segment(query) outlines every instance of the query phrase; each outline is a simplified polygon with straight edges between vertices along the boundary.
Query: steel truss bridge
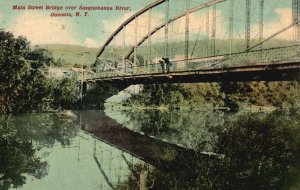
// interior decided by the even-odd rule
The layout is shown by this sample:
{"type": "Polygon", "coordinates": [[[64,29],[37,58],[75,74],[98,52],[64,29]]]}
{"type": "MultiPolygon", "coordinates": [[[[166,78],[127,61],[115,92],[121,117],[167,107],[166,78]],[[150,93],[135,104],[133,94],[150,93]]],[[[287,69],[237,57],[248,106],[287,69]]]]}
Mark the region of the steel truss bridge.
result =
{"type": "Polygon", "coordinates": [[[120,25],[111,35],[99,51],[93,68],[95,73],[87,78],[84,82],[113,83],[123,83],[124,85],[137,84],[172,82],[177,83],[186,82],[257,81],[261,80],[270,81],[295,80],[300,79],[300,0],[176,0],[156,0],[132,15],[120,25]],[[161,62],[162,58],[168,58],[171,63],[168,73],[168,65],[161,62]]]}

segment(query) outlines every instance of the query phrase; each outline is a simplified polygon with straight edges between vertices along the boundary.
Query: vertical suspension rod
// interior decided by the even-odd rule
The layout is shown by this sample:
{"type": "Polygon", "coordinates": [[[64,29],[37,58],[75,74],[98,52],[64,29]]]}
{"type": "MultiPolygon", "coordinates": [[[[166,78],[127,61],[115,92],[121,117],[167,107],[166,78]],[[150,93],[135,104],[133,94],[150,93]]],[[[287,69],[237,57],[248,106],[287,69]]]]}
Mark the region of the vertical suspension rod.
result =
{"type": "MultiPolygon", "coordinates": [[[[135,46],[134,55],[134,67],[138,66],[137,65],[137,45],[136,47],[137,42],[138,28],[138,19],[139,18],[135,17],[135,34],[134,38],[136,39],[134,39],[135,43],[134,41],[135,46]]],[[[133,71],[135,71],[135,68],[133,68],[133,71]]]]}
{"type": "Polygon", "coordinates": [[[149,9],[148,12],[148,52],[149,50],[148,54],[149,52],[148,57],[148,64],[151,64],[152,60],[151,59],[151,36],[150,31],[151,33],[151,26],[152,28],[151,23],[151,9],[149,9]]]}
{"type": "Polygon", "coordinates": [[[165,8],[165,24],[166,22],[165,29],[165,57],[168,58],[169,56],[169,35],[168,37],[169,33],[169,22],[168,24],[169,18],[169,0],[166,0],[165,5],[166,3],[165,8]]]}
{"type": "MultiPolygon", "coordinates": [[[[260,5],[259,20],[259,42],[261,43],[263,41],[264,35],[264,0],[260,0],[260,5]]],[[[261,49],[262,51],[263,45],[262,43],[260,47],[261,49]]]]}
{"type": "Polygon", "coordinates": [[[300,0],[297,0],[297,42],[298,44],[296,45],[300,45],[300,22],[299,24],[300,20],[300,0]]]}
{"type": "Polygon", "coordinates": [[[246,48],[247,50],[250,46],[251,29],[251,19],[250,21],[251,17],[251,0],[246,0],[246,11],[245,26],[245,40],[246,48]]]}
{"type": "Polygon", "coordinates": [[[123,37],[122,35],[123,47],[123,52],[122,63],[124,68],[124,72],[126,73],[126,69],[125,54],[126,54],[125,51],[125,37],[126,33],[125,35],[126,30],[126,26],[123,26],[123,35],[122,33],[123,37]]]}
{"type": "Polygon", "coordinates": [[[190,14],[188,10],[189,10],[190,4],[190,0],[186,0],[186,12],[187,10],[186,14],[185,27],[185,56],[186,64],[188,64],[189,60],[188,62],[189,56],[189,14],[190,14]]]}
{"type": "Polygon", "coordinates": [[[234,4],[234,0],[230,0],[230,4],[228,5],[230,5],[229,10],[230,10],[229,21],[229,33],[230,49],[230,54],[232,54],[233,50],[233,28],[234,30],[233,24],[234,14],[233,10],[234,4]]]}
{"type": "Polygon", "coordinates": [[[300,18],[300,0],[293,0],[292,10],[293,12],[293,22],[296,23],[295,26],[294,32],[295,34],[294,33],[295,43],[297,45],[299,45],[300,37],[300,22],[299,24],[300,18]]]}
{"type": "Polygon", "coordinates": [[[211,53],[214,57],[216,54],[216,4],[213,5],[212,14],[212,30],[211,41],[212,39],[211,46],[211,53]]]}
{"type": "Polygon", "coordinates": [[[207,37],[206,42],[206,57],[210,56],[209,55],[209,48],[210,34],[210,30],[209,26],[210,18],[209,19],[210,15],[209,12],[210,10],[208,6],[206,9],[206,39],[207,37]]]}
{"type": "Polygon", "coordinates": [[[260,54],[260,60],[262,64],[263,60],[263,45],[262,41],[263,43],[264,33],[264,0],[260,0],[259,5],[259,10],[260,8],[259,13],[259,42],[261,43],[260,48],[261,53],[260,54]]]}

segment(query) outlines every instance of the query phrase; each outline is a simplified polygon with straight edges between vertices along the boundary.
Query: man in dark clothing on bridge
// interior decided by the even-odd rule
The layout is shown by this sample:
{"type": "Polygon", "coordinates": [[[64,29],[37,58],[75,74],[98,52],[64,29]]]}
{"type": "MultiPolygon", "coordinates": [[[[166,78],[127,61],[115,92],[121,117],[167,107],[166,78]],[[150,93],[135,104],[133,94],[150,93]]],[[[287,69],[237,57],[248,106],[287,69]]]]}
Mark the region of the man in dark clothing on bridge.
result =
{"type": "Polygon", "coordinates": [[[162,72],[165,73],[165,62],[161,60],[159,60],[159,64],[160,63],[162,68],[162,72]]]}
{"type": "Polygon", "coordinates": [[[172,65],[172,64],[169,60],[169,58],[162,58],[165,64],[166,64],[166,68],[167,72],[165,73],[169,73],[170,72],[170,68],[172,65]]]}

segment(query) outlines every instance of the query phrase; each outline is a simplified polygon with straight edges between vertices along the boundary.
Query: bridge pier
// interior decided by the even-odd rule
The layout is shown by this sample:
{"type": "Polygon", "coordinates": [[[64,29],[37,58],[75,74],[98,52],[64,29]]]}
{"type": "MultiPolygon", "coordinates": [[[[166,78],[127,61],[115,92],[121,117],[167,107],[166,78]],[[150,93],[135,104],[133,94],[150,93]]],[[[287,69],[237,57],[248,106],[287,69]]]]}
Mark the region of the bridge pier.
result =
{"type": "Polygon", "coordinates": [[[88,82],[84,81],[86,82],[83,82],[82,87],[82,94],[85,95],[88,89],[88,82]]]}

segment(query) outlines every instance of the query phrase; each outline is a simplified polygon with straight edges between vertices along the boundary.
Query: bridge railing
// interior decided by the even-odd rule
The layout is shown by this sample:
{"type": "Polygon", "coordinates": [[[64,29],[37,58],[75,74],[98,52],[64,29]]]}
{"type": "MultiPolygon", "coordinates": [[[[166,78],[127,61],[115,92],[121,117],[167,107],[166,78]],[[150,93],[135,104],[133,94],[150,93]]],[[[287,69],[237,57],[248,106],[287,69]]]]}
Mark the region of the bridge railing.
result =
{"type": "MultiPolygon", "coordinates": [[[[253,51],[230,54],[220,55],[212,57],[196,58],[191,59],[187,60],[171,60],[172,64],[170,68],[170,72],[177,72],[190,71],[200,69],[221,68],[226,69],[226,67],[239,66],[259,65],[266,64],[274,64],[284,62],[291,62],[300,61],[300,57],[299,55],[300,49],[300,45],[294,45],[290,46],[276,48],[272,48],[260,50],[253,50],[253,51]]],[[[126,64],[118,63],[119,66],[114,68],[110,67],[107,70],[96,73],[86,77],[87,78],[102,78],[119,77],[150,74],[164,74],[162,66],[160,63],[145,64],[143,65],[137,66],[128,61],[126,64]]]]}

